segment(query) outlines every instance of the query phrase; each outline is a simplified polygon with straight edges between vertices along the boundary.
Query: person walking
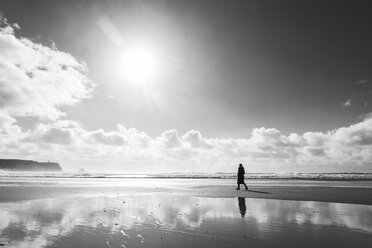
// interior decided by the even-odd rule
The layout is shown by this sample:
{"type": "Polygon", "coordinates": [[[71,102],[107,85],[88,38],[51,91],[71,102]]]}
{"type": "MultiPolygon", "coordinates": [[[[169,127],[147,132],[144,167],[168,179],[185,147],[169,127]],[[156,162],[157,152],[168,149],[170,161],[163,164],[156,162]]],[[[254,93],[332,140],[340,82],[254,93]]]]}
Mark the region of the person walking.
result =
{"type": "Polygon", "coordinates": [[[244,185],[246,190],[248,190],[248,188],[244,181],[244,178],[245,172],[244,168],[242,164],[239,164],[238,172],[237,176],[237,180],[238,188],[237,186],[236,190],[240,190],[240,184],[243,184],[244,185]]]}

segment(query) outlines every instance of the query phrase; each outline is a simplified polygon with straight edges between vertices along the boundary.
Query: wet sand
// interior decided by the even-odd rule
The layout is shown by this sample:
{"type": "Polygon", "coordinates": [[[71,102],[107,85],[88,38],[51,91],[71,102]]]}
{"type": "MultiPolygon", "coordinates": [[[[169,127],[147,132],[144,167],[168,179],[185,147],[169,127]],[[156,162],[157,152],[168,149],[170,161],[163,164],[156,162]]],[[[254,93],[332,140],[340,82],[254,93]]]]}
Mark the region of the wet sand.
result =
{"type": "Polygon", "coordinates": [[[42,198],[86,196],[116,196],[132,194],[162,193],[166,192],[179,195],[228,198],[238,197],[271,199],[290,200],[315,201],[372,205],[372,182],[355,182],[327,183],[323,182],[319,184],[303,182],[299,183],[287,182],[267,183],[255,182],[248,184],[249,188],[248,191],[242,190],[235,190],[236,186],[233,180],[217,180],[211,179],[207,180],[195,179],[143,179],[95,180],[86,179],[82,180],[76,179],[67,183],[62,179],[50,179],[36,183],[32,181],[24,182],[12,182],[8,179],[6,180],[0,180],[0,202],[5,202],[18,201],[42,198]]]}
{"type": "Polygon", "coordinates": [[[259,247],[372,247],[372,203],[371,199],[372,189],[370,183],[322,183],[316,184],[286,182],[278,183],[259,182],[255,184],[248,184],[249,191],[236,191],[232,180],[150,180],[146,179],[128,180],[83,180],[55,179],[41,180],[12,180],[5,179],[0,181],[0,246],[9,247],[168,247],[259,247]]]}
{"type": "Polygon", "coordinates": [[[54,198],[16,202],[0,203],[1,218],[0,223],[0,245],[7,247],[161,247],[248,247],[372,247],[372,206],[336,203],[304,201],[295,201],[243,198],[217,198],[182,196],[166,193],[153,193],[155,194],[107,197],[103,196],[54,198]]]}

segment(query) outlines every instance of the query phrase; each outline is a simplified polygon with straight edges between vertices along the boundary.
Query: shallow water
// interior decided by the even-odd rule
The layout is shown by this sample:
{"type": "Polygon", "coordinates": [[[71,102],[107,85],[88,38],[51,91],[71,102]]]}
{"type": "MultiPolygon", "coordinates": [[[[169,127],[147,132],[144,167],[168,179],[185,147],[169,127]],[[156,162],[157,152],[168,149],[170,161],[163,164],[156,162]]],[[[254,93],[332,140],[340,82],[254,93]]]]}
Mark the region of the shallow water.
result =
{"type": "MultiPolygon", "coordinates": [[[[220,186],[226,186],[235,185],[237,179],[226,179],[212,178],[206,179],[194,178],[166,178],[168,179],[160,178],[80,178],[68,177],[64,178],[52,177],[6,177],[0,176],[0,186],[25,186],[29,187],[36,186],[43,186],[64,187],[68,186],[75,187],[95,187],[99,186],[130,187],[161,188],[165,188],[184,189],[184,188],[209,186],[213,185],[220,186]]],[[[315,187],[347,187],[372,188],[372,181],[353,181],[301,180],[291,180],[259,179],[247,179],[246,182],[249,186],[291,186],[306,187],[310,186],[315,187]]]]}
{"type": "Polygon", "coordinates": [[[178,196],[167,194],[150,194],[146,195],[111,197],[82,197],[47,199],[0,204],[0,245],[7,247],[179,247],[275,247],[372,247],[372,206],[321,202],[236,198],[211,198],[178,196]]]}

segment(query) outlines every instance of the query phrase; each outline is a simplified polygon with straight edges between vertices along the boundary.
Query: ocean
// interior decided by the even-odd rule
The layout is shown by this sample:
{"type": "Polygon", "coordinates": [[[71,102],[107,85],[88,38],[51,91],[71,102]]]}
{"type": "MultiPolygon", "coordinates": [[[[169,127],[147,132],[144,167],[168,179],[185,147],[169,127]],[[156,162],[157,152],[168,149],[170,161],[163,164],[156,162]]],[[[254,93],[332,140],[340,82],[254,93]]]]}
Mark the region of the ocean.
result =
{"type": "MultiPolygon", "coordinates": [[[[85,173],[69,172],[15,172],[0,170],[0,177],[35,177],[46,178],[50,177],[55,178],[157,178],[202,179],[236,179],[236,173],[217,172],[215,173],[177,173],[179,172],[171,173],[127,173],[109,172],[105,173],[89,172],[85,173]]],[[[247,173],[245,176],[246,179],[271,180],[313,180],[320,181],[324,180],[329,181],[372,181],[372,173],[346,173],[343,172],[339,173],[247,173]]]]}

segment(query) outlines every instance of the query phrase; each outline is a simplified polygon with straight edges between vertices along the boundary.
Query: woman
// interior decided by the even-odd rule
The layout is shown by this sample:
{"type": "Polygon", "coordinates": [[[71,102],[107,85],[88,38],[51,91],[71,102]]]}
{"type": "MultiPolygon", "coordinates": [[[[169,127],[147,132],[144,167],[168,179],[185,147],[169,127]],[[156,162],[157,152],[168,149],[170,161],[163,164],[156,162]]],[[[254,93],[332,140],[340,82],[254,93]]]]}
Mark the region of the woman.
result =
{"type": "Polygon", "coordinates": [[[241,165],[243,164],[239,164],[238,172],[237,176],[237,180],[238,188],[237,186],[236,190],[240,190],[240,184],[243,184],[244,185],[246,190],[248,190],[248,188],[244,181],[244,177],[245,171],[243,166],[241,165]]]}

